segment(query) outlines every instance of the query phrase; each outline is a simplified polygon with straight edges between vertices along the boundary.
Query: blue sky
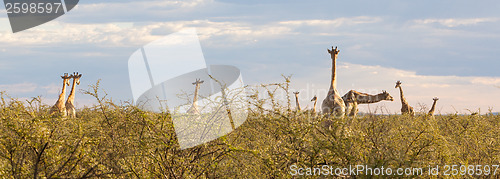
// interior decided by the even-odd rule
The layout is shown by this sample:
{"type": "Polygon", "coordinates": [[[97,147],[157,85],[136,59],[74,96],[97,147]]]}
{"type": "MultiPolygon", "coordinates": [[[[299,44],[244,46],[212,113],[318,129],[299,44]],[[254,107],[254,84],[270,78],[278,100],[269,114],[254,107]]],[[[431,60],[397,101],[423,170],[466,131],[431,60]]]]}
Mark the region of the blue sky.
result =
{"type": "MultiPolygon", "coordinates": [[[[481,109],[483,113],[490,107],[499,112],[500,87],[500,63],[498,59],[500,43],[500,2],[494,1],[473,2],[469,1],[321,1],[208,1],[201,0],[177,1],[135,1],[119,0],[103,1],[90,0],[83,1],[67,14],[53,21],[23,32],[12,34],[5,10],[0,7],[0,89],[15,97],[24,98],[41,95],[48,104],[54,103],[60,89],[60,75],[65,72],[78,71],[83,74],[79,88],[83,89],[101,79],[102,88],[115,100],[128,100],[132,98],[128,79],[127,64],[128,57],[141,46],[171,33],[190,27],[197,28],[205,58],[208,64],[219,64],[234,65],[241,69],[246,84],[254,84],[281,81],[281,74],[292,75],[292,87],[301,92],[302,106],[309,105],[308,100],[317,94],[322,101],[324,97],[322,90],[328,88],[330,61],[326,49],[333,45],[340,47],[339,64],[339,92],[344,93],[351,89],[373,93],[388,90],[395,98],[396,102],[385,102],[370,106],[370,110],[384,105],[391,112],[399,112],[399,93],[394,88],[395,81],[402,80],[408,100],[413,107],[430,105],[434,96],[441,97],[437,107],[444,113],[481,109]]],[[[93,103],[88,96],[78,93],[77,102],[80,106],[93,103]]],[[[367,105],[362,110],[369,110],[367,105]]]]}

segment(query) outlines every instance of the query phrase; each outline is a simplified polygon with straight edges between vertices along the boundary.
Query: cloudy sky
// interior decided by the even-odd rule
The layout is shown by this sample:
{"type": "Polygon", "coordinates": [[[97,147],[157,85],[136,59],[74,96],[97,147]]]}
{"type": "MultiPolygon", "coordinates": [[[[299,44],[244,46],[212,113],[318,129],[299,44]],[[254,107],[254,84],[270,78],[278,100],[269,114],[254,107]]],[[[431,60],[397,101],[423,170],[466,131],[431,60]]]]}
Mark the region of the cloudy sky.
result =
{"type": "MultiPolygon", "coordinates": [[[[86,89],[100,78],[102,87],[115,101],[130,101],[132,97],[128,75],[127,62],[131,54],[142,46],[166,35],[191,27],[196,27],[207,64],[218,64],[233,65],[241,69],[245,84],[272,83],[282,81],[281,75],[292,75],[292,87],[299,92],[303,108],[313,104],[308,100],[317,94],[321,102],[329,86],[331,63],[327,48],[337,46],[341,50],[338,61],[338,87],[341,95],[352,89],[375,94],[385,90],[395,97],[395,101],[364,105],[361,111],[367,112],[382,108],[390,113],[398,113],[400,109],[399,91],[393,87],[398,79],[402,81],[407,101],[418,110],[431,105],[433,96],[439,97],[437,113],[466,113],[480,109],[483,114],[490,108],[500,112],[500,49],[500,2],[495,0],[478,2],[470,1],[444,0],[439,2],[427,0],[410,2],[385,0],[379,1],[311,1],[287,0],[269,1],[189,0],[185,1],[153,0],[132,1],[128,0],[111,0],[105,1],[83,0],[72,10],[58,19],[34,28],[13,34],[4,8],[0,8],[0,91],[6,91],[11,96],[23,99],[41,95],[46,103],[51,104],[55,102],[61,87],[60,74],[77,71],[83,74],[79,88],[86,89]]],[[[93,103],[91,97],[78,93],[76,103],[81,106],[93,103]]]]}

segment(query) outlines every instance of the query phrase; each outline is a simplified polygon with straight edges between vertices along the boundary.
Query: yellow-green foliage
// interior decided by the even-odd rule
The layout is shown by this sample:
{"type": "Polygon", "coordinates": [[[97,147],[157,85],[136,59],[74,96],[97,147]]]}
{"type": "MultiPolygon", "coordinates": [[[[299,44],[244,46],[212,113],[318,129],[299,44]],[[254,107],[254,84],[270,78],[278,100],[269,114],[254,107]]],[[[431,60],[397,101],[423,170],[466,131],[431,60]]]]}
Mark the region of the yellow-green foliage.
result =
{"type": "MultiPolygon", "coordinates": [[[[250,106],[247,122],[228,135],[203,145],[184,150],[179,150],[169,113],[152,113],[143,111],[127,103],[117,104],[98,93],[98,84],[84,93],[96,97],[97,105],[77,110],[77,119],[50,116],[48,106],[42,104],[37,97],[27,103],[10,98],[3,93],[0,103],[0,178],[76,178],[93,177],[118,178],[290,178],[290,165],[302,167],[319,167],[323,165],[330,165],[334,167],[346,167],[359,164],[374,167],[424,167],[435,165],[500,164],[500,116],[488,115],[451,115],[430,117],[426,116],[376,115],[366,115],[356,118],[337,118],[315,114],[308,111],[298,112],[292,110],[286,104],[282,106],[276,103],[270,91],[267,99],[258,99],[256,94],[249,100],[250,106]],[[274,104],[269,108],[262,107],[268,100],[274,104]]],[[[282,90],[287,90],[287,85],[278,84],[282,90]]]]}

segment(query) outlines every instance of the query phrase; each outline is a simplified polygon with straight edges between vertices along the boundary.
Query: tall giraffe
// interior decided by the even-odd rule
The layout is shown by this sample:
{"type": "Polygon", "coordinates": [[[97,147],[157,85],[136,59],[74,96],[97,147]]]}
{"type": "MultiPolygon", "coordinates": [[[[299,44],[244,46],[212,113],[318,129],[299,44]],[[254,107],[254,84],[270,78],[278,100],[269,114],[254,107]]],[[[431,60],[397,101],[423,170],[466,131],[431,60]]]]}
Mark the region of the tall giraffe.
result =
{"type": "Polygon", "coordinates": [[[72,77],[68,76],[68,73],[64,73],[64,76],[61,76],[62,80],[63,78],[63,85],[61,94],[60,94],[58,99],[54,106],[50,109],[50,114],[53,114],[58,113],[63,115],[61,116],[66,116],[67,114],[65,105],[64,101],[65,101],[66,86],[70,86],[69,79],[72,77]]]}
{"type": "Polygon", "coordinates": [[[199,79],[195,79],[197,80],[191,84],[195,85],[195,89],[193,103],[191,107],[187,112],[187,113],[196,114],[200,114],[200,112],[198,108],[198,94],[200,87],[200,86],[204,81],[199,79]]]}
{"type": "Polygon", "coordinates": [[[376,95],[372,95],[365,93],[358,92],[354,90],[350,90],[349,92],[345,94],[342,98],[344,101],[346,105],[346,115],[353,116],[357,115],[358,109],[357,105],[360,104],[366,104],[375,103],[379,102],[383,100],[393,101],[394,100],[392,96],[388,93],[385,91],[376,95]]]}
{"type": "Polygon", "coordinates": [[[329,91],[325,99],[323,100],[322,105],[322,112],[325,114],[335,113],[338,115],[343,116],[345,112],[345,105],[343,100],[339,94],[336,87],[336,61],[339,51],[336,46],[334,50],[332,45],[332,50],[328,49],[328,53],[330,53],[332,61],[332,73],[330,87],[329,91]]]}
{"type": "Polygon", "coordinates": [[[313,114],[316,114],[316,110],[317,100],[317,96],[316,95],[310,100],[313,101],[314,101],[313,110],[312,109],[313,114]]]}
{"type": "Polygon", "coordinates": [[[73,82],[71,91],[66,102],[66,110],[69,117],[74,118],[76,117],[76,110],[74,104],[75,95],[76,95],[75,89],[76,85],[78,85],[80,84],[80,80],[79,79],[81,78],[82,74],[77,73],[79,72],[75,72],[69,77],[73,78],[73,82]]]}
{"type": "Polygon", "coordinates": [[[400,92],[400,96],[402,105],[401,112],[403,114],[408,114],[412,116],[416,115],[415,114],[413,109],[414,108],[409,105],[404,96],[403,91],[401,85],[402,84],[401,81],[397,81],[396,84],[395,88],[399,88],[400,92]]]}
{"type": "Polygon", "coordinates": [[[434,116],[435,108],[437,101],[438,100],[440,99],[436,97],[433,98],[433,103],[431,108],[429,112],[428,111],[428,115],[433,116],[434,116]]]}
{"type": "Polygon", "coordinates": [[[293,92],[295,96],[297,109],[299,112],[301,109],[299,102],[298,95],[300,92],[298,91],[294,92],[293,92]]]}

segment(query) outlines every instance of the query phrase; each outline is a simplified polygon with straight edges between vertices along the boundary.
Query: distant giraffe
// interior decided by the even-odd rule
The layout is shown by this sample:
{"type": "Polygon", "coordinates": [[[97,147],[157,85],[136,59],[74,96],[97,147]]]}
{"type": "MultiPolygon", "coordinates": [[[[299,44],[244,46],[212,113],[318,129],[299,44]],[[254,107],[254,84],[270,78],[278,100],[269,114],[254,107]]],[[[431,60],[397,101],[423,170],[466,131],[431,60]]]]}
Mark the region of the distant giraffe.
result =
{"type": "Polygon", "coordinates": [[[302,110],[301,109],[299,102],[298,95],[300,92],[298,91],[294,92],[293,92],[295,96],[296,102],[296,106],[298,111],[302,110]]]}
{"type": "Polygon", "coordinates": [[[54,106],[50,109],[50,114],[53,114],[58,113],[63,115],[61,116],[66,116],[67,114],[65,105],[64,101],[65,101],[66,86],[70,86],[69,79],[72,77],[68,76],[68,73],[64,73],[64,76],[61,76],[62,80],[63,78],[63,85],[61,94],[60,94],[58,99],[54,106]]]}
{"type": "Polygon", "coordinates": [[[399,88],[400,92],[400,96],[402,105],[401,112],[403,114],[408,114],[412,116],[416,115],[415,114],[413,109],[414,108],[409,105],[404,96],[403,91],[401,85],[402,84],[401,81],[397,81],[396,84],[395,88],[399,88]]]}
{"type": "Polygon", "coordinates": [[[431,108],[429,112],[428,111],[428,115],[433,116],[434,116],[435,108],[437,101],[438,100],[440,99],[436,97],[433,98],[433,103],[431,108]]]}
{"type": "Polygon", "coordinates": [[[75,89],[76,85],[78,85],[80,84],[80,80],[79,79],[81,78],[82,74],[77,73],[79,72],[75,72],[69,77],[73,78],[73,82],[71,91],[66,102],[66,110],[69,117],[74,118],[76,117],[76,110],[74,104],[75,95],[76,95],[75,89]]]}
{"type": "Polygon", "coordinates": [[[344,102],[338,92],[336,86],[336,61],[339,51],[336,46],[334,50],[332,45],[332,50],[328,49],[328,53],[330,53],[332,61],[332,73],[330,87],[329,91],[325,99],[323,100],[322,105],[322,112],[325,114],[329,114],[334,113],[340,116],[343,116],[345,112],[345,106],[344,102]]]}
{"type": "Polygon", "coordinates": [[[200,83],[201,85],[204,81],[199,79],[195,79],[197,80],[191,84],[195,85],[195,89],[193,103],[191,107],[187,112],[187,113],[194,114],[200,114],[200,112],[198,106],[198,94],[200,87],[200,83]]]}
{"type": "Polygon", "coordinates": [[[316,94],[311,100],[312,101],[314,101],[313,109],[312,110],[313,114],[316,114],[316,110],[317,100],[316,94]]]}
{"type": "Polygon", "coordinates": [[[356,90],[350,90],[349,92],[345,94],[342,98],[344,101],[346,105],[346,115],[353,116],[357,115],[358,109],[357,105],[360,104],[364,104],[375,103],[379,102],[383,100],[393,101],[394,100],[392,96],[388,93],[385,91],[376,95],[372,95],[355,91],[356,90]]]}

